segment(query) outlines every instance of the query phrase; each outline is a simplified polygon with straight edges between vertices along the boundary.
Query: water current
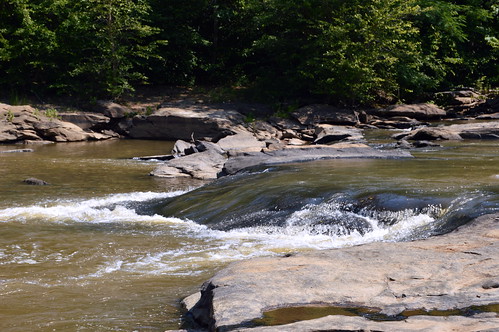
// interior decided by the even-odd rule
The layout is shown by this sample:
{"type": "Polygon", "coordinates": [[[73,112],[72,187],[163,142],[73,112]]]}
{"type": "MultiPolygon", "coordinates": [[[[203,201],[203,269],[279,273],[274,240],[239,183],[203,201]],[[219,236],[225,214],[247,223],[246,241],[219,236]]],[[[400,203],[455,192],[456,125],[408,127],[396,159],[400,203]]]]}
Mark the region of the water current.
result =
{"type": "MultiPolygon", "coordinates": [[[[248,258],[348,246],[374,241],[404,241],[447,232],[479,215],[499,210],[499,143],[495,141],[446,142],[444,147],[413,151],[415,158],[394,160],[360,159],[332,160],[255,168],[236,176],[209,183],[190,180],[159,179],[147,175],[159,162],[134,160],[134,156],[168,153],[172,146],[170,142],[121,140],[116,141],[28,146],[34,153],[0,153],[0,331],[160,331],[177,328],[182,324],[180,300],[194,292],[215,272],[232,261],[248,258]],[[52,183],[47,186],[30,186],[21,182],[30,175],[52,183]]],[[[387,147],[384,134],[379,136],[373,132],[367,134],[372,145],[387,147]]],[[[0,151],[21,148],[2,144],[0,151]]]]}

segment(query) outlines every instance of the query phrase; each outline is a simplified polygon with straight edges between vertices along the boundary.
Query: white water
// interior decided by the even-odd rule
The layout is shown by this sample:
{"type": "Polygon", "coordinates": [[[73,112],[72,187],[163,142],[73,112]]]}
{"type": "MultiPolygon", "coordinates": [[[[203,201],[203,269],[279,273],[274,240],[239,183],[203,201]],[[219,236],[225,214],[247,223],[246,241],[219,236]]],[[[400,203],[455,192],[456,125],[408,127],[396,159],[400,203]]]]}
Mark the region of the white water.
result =
{"type": "MultiPolygon", "coordinates": [[[[108,256],[89,273],[70,277],[75,278],[94,278],[121,272],[136,274],[195,274],[214,263],[223,263],[246,258],[304,250],[336,248],[377,241],[397,241],[408,237],[414,229],[430,225],[434,220],[432,209],[419,213],[409,211],[391,212],[398,221],[392,226],[385,226],[372,216],[364,216],[341,210],[340,204],[326,203],[318,205],[307,205],[290,216],[285,227],[262,226],[225,231],[213,230],[189,220],[184,220],[173,217],[140,215],[132,208],[128,206],[130,202],[145,202],[156,199],[163,199],[180,195],[185,192],[178,191],[165,193],[143,192],[111,195],[99,198],[78,201],[64,200],[34,206],[10,208],[0,210],[0,222],[23,224],[26,229],[35,224],[61,224],[65,225],[84,224],[109,224],[120,231],[120,227],[125,227],[124,231],[145,232],[175,236],[180,243],[172,248],[144,253],[136,253],[124,252],[108,256]],[[362,234],[355,230],[348,230],[340,225],[330,224],[310,223],[320,217],[329,218],[333,216],[339,219],[353,216],[367,222],[370,230],[362,234]],[[145,230],[132,228],[135,226],[145,226],[145,230]]],[[[41,264],[49,260],[68,261],[76,254],[52,253],[46,255],[35,246],[16,245],[0,250],[0,265],[21,264],[41,264]]]]}

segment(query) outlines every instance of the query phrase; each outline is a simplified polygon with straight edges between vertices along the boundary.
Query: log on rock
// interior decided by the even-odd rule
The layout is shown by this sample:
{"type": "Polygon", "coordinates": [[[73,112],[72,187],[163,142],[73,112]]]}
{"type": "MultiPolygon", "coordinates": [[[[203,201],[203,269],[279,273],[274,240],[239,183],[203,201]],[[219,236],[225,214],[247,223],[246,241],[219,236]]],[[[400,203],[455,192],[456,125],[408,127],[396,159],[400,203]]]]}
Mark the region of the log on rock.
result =
{"type": "MultiPolygon", "coordinates": [[[[442,311],[496,305],[499,300],[499,213],[480,217],[448,234],[412,242],[384,243],[377,242],[353,247],[334,249],[276,257],[257,258],[233,263],[218,273],[202,286],[200,300],[188,310],[198,322],[213,331],[241,330],[271,308],[280,308],[322,304],[334,307],[357,307],[377,309],[383,315],[394,316],[410,310],[421,310],[421,316],[425,311],[438,310],[442,311]]],[[[259,328],[250,331],[307,331],[328,330],[332,328],[360,330],[367,329],[386,331],[408,331],[418,326],[433,331],[473,331],[490,329],[499,326],[497,311],[473,315],[469,317],[451,316],[434,318],[426,316],[409,317],[407,325],[391,321],[372,322],[360,317],[333,316],[293,324],[259,328]]]]}

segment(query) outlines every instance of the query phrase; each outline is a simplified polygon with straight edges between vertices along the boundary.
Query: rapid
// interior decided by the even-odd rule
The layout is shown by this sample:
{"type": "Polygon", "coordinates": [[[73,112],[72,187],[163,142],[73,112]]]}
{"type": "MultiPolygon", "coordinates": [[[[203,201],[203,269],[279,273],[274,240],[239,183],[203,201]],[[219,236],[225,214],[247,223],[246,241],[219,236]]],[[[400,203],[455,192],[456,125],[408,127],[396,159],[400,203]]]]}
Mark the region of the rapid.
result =
{"type": "MultiPolygon", "coordinates": [[[[134,160],[134,156],[164,154],[171,150],[170,142],[117,140],[104,142],[59,144],[30,147],[34,153],[0,153],[0,331],[160,331],[179,328],[182,323],[181,299],[191,294],[216,271],[233,261],[247,258],[344,247],[375,241],[405,241],[433,236],[450,231],[479,215],[499,211],[499,145],[497,141],[446,142],[443,147],[413,150],[415,158],[395,160],[361,159],[329,160],[254,168],[232,177],[223,178],[211,183],[184,179],[163,179],[147,176],[158,162],[134,160]],[[48,181],[50,186],[30,186],[21,182],[30,175],[48,181]]],[[[374,133],[366,133],[372,145],[390,149],[390,142],[374,133]]],[[[0,151],[14,148],[2,145],[0,151]]]]}

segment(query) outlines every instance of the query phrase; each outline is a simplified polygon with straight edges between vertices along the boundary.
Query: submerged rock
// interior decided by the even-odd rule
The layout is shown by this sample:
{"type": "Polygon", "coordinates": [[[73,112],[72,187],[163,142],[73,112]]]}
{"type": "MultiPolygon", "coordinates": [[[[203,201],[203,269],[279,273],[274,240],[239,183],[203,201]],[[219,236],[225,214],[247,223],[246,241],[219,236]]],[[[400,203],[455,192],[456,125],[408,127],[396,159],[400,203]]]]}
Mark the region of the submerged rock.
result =
{"type": "MultiPolygon", "coordinates": [[[[200,300],[189,308],[189,314],[201,325],[211,330],[223,331],[244,330],[252,321],[261,317],[267,309],[318,304],[349,307],[377,308],[383,315],[394,316],[410,310],[442,310],[462,309],[474,306],[488,306],[499,302],[499,280],[497,276],[499,248],[499,213],[480,217],[448,234],[419,241],[394,243],[372,243],[354,247],[335,249],[277,257],[258,258],[233,263],[203,285],[200,300]]],[[[314,331],[335,328],[350,330],[372,329],[386,331],[408,331],[418,328],[440,331],[447,330],[471,330],[490,329],[499,326],[498,311],[487,314],[477,314],[470,317],[450,316],[437,318],[422,316],[411,317],[403,322],[373,322],[361,317],[333,316],[286,325],[254,328],[254,331],[314,331]]]]}
{"type": "Polygon", "coordinates": [[[43,180],[32,177],[23,180],[24,183],[31,185],[49,185],[49,183],[43,180]]]}

